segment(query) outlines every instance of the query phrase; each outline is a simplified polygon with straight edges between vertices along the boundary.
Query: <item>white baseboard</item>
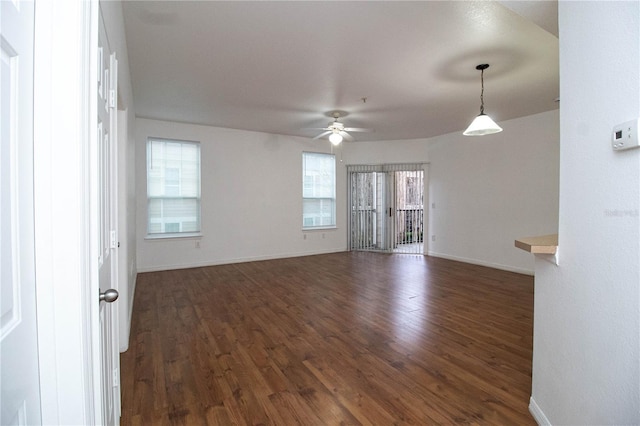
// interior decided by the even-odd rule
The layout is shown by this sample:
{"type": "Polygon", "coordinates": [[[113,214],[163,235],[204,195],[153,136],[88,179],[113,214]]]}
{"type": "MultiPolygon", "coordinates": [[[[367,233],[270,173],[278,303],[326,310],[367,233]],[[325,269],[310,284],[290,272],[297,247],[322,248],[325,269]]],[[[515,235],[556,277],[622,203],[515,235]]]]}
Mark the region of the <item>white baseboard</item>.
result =
{"type": "MultiPolygon", "coordinates": [[[[300,253],[282,253],[274,255],[257,256],[237,258],[221,259],[218,260],[181,264],[160,265],[139,267],[137,271],[139,273],[173,270],[185,269],[229,264],[246,262],[268,260],[324,254],[346,251],[346,249],[340,250],[331,249],[329,250],[300,253]]],[[[455,256],[429,251],[428,254],[430,256],[472,264],[533,276],[534,272],[533,270],[488,262],[480,260],[455,256]]]]}
{"type": "Polygon", "coordinates": [[[541,426],[551,426],[550,422],[541,409],[537,404],[533,397],[530,398],[529,410],[532,415],[537,423],[541,426]]]}
{"type": "Polygon", "coordinates": [[[506,265],[488,262],[476,259],[467,258],[455,256],[429,251],[428,254],[430,256],[451,260],[482,266],[488,267],[496,269],[533,276],[534,272],[533,270],[506,265]]]}
{"type": "Polygon", "coordinates": [[[331,249],[330,250],[309,252],[307,253],[284,253],[273,255],[223,259],[215,260],[211,261],[197,262],[185,264],[162,265],[143,267],[138,267],[138,273],[163,271],[185,269],[203,267],[237,263],[268,260],[307,256],[308,256],[341,252],[345,251],[346,249],[341,250],[331,249]]]}

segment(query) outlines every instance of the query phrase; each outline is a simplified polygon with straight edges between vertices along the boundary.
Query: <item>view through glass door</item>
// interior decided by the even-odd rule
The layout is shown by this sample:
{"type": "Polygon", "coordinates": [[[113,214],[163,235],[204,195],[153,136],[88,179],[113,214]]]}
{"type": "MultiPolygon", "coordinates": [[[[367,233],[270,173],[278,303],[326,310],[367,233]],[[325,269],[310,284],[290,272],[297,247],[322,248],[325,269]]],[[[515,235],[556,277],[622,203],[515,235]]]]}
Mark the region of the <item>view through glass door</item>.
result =
{"type": "Polygon", "coordinates": [[[422,164],[390,164],[388,165],[356,165],[348,166],[350,219],[349,224],[349,250],[420,254],[424,253],[425,218],[424,213],[424,168],[422,164]]]}

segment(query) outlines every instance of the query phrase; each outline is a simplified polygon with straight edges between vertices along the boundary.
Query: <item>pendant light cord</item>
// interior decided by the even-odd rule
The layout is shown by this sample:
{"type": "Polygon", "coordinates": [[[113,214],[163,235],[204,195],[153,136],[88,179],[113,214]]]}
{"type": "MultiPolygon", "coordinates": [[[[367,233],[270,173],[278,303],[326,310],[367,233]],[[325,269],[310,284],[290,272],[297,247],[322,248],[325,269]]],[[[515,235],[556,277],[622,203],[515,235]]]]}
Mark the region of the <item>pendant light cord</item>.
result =
{"type": "Polygon", "coordinates": [[[484,69],[481,69],[481,100],[480,115],[483,115],[484,113],[484,102],[483,98],[484,90],[484,84],[483,77],[484,69]]]}

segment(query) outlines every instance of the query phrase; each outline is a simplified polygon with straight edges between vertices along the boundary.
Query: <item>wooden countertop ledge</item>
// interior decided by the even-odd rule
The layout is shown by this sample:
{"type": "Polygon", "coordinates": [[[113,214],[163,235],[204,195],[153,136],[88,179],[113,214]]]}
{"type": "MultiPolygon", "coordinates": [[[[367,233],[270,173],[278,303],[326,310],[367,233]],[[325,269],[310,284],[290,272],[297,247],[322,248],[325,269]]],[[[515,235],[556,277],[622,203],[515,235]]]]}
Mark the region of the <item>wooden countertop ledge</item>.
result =
{"type": "Polygon", "coordinates": [[[554,234],[550,235],[519,238],[515,242],[515,246],[521,249],[534,254],[556,254],[558,246],[558,234],[554,234]]]}

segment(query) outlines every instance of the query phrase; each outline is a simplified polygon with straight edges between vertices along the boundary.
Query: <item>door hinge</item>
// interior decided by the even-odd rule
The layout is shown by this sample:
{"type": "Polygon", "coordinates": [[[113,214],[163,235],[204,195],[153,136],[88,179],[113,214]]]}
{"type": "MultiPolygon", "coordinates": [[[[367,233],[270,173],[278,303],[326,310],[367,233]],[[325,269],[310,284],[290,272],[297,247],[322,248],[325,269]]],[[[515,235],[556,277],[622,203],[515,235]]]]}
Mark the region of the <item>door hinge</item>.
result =
{"type": "Polygon", "coordinates": [[[111,231],[110,232],[110,248],[114,249],[117,248],[118,244],[116,236],[116,232],[117,231],[113,230],[111,231]]]}
{"type": "Polygon", "coordinates": [[[113,372],[113,382],[112,386],[115,387],[119,386],[119,370],[118,368],[114,368],[113,372]]]}
{"type": "Polygon", "coordinates": [[[109,107],[111,108],[115,108],[116,106],[116,92],[114,89],[110,89],[109,92],[109,107]]]}

